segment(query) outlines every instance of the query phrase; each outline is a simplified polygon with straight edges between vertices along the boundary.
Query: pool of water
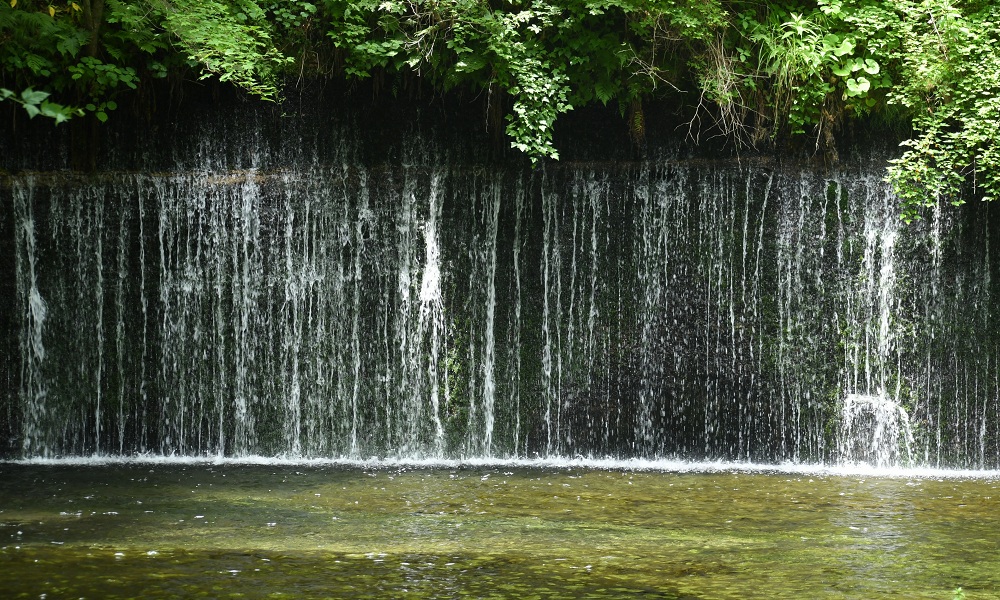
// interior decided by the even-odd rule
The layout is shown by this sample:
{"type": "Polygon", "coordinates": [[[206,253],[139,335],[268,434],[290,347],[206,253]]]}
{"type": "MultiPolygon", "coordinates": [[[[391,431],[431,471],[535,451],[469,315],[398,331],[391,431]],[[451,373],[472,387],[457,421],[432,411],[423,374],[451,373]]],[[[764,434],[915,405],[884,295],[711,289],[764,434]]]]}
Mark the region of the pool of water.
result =
{"type": "Polygon", "coordinates": [[[185,463],[0,463],[0,597],[7,598],[477,598],[873,598],[951,598],[960,586],[967,598],[1000,598],[1000,481],[995,476],[881,475],[729,468],[671,471],[604,466],[524,464],[408,466],[400,465],[185,463]]]}

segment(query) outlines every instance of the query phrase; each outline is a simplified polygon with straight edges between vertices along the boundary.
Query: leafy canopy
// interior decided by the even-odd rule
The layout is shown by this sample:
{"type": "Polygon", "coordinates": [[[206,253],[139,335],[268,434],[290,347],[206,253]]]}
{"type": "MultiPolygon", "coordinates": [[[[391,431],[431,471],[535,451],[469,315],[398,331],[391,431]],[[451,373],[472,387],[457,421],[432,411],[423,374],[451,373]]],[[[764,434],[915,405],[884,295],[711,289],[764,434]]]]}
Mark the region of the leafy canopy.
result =
{"type": "Polygon", "coordinates": [[[507,107],[505,131],[512,146],[535,162],[560,156],[551,136],[559,116],[579,106],[596,103],[617,106],[637,140],[644,130],[643,104],[668,95],[686,106],[687,132],[694,141],[720,135],[736,144],[757,147],[795,138],[810,141],[827,159],[836,160],[836,132],[850,119],[876,118],[909,126],[914,134],[886,173],[902,200],[904,219],[918,218],[923,207],[972,197],[995,198],[1000,192],[1000,5],[990,0],[316,0],[54,0],[0,0],[0,99],[22,104],[30,116],[43,115],[59,123],[84,111],[103,122],[122,96],[157,78],[214,77],[269,101],[281,98],[282,82],[322,77],[354,79],[420,77],[442,92],[460,89],[486,94],[494,105],[507,107]]]}

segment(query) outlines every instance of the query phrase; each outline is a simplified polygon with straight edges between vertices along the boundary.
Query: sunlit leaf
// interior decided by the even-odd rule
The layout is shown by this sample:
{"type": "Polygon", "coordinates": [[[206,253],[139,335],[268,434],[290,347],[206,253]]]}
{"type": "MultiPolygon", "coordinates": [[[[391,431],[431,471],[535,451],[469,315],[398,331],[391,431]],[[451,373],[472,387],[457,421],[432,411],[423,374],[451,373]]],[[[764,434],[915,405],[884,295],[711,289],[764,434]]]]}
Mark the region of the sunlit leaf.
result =
{"type": "Polygon", "coordinates": [[[848,39],[844,39],[840,46],[834,50],[835,55],[839,57],[848,54],[852,53],[854,50],[854,44],[852,40],[848,39]]]}

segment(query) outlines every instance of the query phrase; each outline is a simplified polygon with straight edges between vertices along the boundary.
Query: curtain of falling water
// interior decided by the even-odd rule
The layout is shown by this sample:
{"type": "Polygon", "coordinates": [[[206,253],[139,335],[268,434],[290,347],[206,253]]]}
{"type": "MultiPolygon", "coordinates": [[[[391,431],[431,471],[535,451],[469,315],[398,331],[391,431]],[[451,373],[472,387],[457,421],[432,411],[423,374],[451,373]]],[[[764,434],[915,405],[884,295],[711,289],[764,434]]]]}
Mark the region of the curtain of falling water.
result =
{"type": "Polygon", "coordinates": [[[666,161],[627,165],[556,166],[535,172],[415,161],[401,165],[317,165],[279,172],[233,171],[111,176],[59,181],[17,176],[8,181],[15,235],[20,367],[16,435],[22,456],[150,453],[179,455],[370,457],[604,456],[817,461],[868,459],[875,434],[845,398],[880,398],[912,425],[913,449],[892,457],[937,465],[997,465],[998,386],[988,209],[972,216],[944,208],[917,226],[900,224],[894,199],[878,174],[833,174],[666,161]]]}
{"type": "MultiPolygon", "coordinates": [[[[46,395],[46,386],[42,369],[45,359],[45,350],[43,334],[47,312],[46,305],[38,290],[37,252],[33,203],[33,186],[29,178],[26,186],[13,191],[13,206],[21,221],[16,225],[17,279],[18,312],[23,316],[23,324],[20,332],[20,353],[22,358],[21,381],[21,398],[25,407],[44,406],[46,395]]],[[[29,455],[43,451],[47,442],[38,419],[38,411],[27,410],[22,420],[24,452],[29,455]]]]}

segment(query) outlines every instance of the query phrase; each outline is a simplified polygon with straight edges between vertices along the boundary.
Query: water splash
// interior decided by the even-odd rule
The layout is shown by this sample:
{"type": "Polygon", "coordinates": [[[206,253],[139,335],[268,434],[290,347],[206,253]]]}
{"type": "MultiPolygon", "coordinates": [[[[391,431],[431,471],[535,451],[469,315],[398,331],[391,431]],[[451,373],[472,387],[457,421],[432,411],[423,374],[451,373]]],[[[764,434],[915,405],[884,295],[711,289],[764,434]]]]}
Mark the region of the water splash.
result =
{"type": "Polygon", "coordinates": [[[841,460],[848,464],[866,463],[881,468],[913,464],[912,450],[914,443],[909,417],[905,409],[884,392],[877,394],[847,394],[843,400],[842,417],[842,427],[839,444],[841,460]]]}

